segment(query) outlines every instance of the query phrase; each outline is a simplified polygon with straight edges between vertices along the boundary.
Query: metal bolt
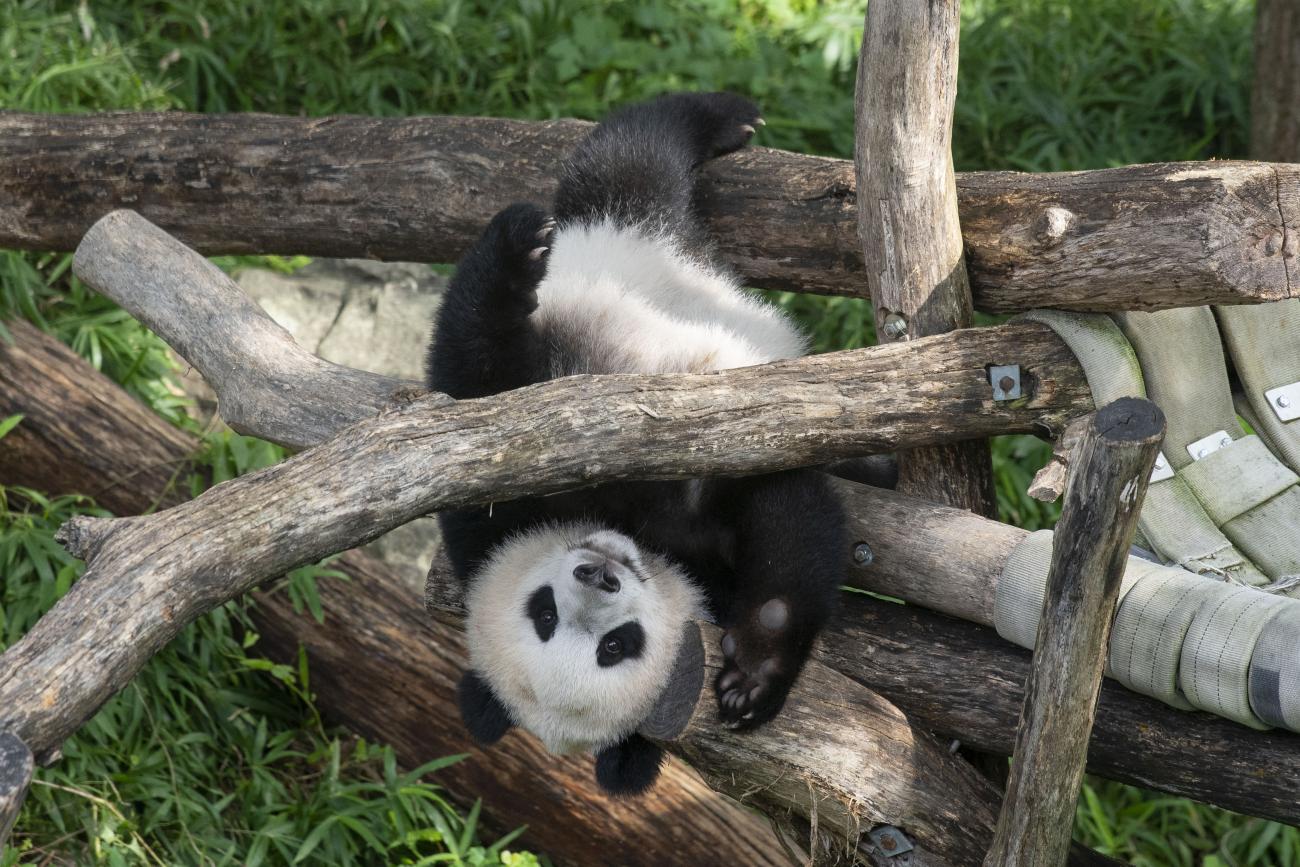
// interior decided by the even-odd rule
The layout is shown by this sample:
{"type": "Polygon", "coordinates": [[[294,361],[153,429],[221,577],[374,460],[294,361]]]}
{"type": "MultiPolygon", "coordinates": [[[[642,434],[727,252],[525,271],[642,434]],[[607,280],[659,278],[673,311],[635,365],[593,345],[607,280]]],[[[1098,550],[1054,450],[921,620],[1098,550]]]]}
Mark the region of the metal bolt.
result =
{"type": "Polygon", "coordinates": [[[1225,437],[1219,443],[1220,447],[1226,447],[1232,443],[1231,437],[1225,437]]]}
{"type": "Polygon", "coordinates": [[[872,564],[874,557],[874,553],[868,544],[864,542],[860,542],[855,547],[853,553],[853,558],[855,563],[860,566],[866,566],[872,564]]]}
{"type": "Polygon", "coordinates": [[[999,386],[1004,393],[1009,393],[1015,386],[1015,380],[1009,376],[1003,376],[999,382],[999,386]]]}
{"type": "Polygon", "coordinates": [[[880,838],[880,844],[881,848],[888,852],[892,851],[898,847],[898,842],[892,835],[886,834],[882,834],[880,838]]]}
{"type": "Polygon", "coordinates": [[[1196,457],[1199,459],[1206,457],[1208,453],[1208,449],[1202,448],[1198,450],[1196,457]]]}
{"type": "Polygon", "coordinates": [[[887,314],[882,330],[885,336],[889,339],[897,339],[906,335],[908,331],[908,326],[906,318],[899,314],[895,313],[887,314]]]}
{"type": "Polygon", "coordinates": [[[1279,395],[1275,401],[1278,407],[1283,408],[1288,408],[1291,404],[1290,399],[1284,395],[1279,395]]]}
{"type": "Polygon", "coordinates": [[[1159,457],[1158,456],[1154,464],[1154,469],[1159,470],[1163,470],[1165,467],[1165,462],[1163,458],[1159,457]]]}

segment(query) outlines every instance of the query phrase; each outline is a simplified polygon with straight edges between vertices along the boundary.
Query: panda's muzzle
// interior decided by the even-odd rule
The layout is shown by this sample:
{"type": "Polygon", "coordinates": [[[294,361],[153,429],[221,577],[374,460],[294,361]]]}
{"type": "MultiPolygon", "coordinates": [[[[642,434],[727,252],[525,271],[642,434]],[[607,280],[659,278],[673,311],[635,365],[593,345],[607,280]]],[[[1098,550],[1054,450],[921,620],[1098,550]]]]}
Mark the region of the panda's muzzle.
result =
{"type": "Polygon", "coordinates": [[[586,586],[612,593],[618,592],[621,586],[619,579],[610,573],[606,563],[579,564],[573,571],[573,575],[578,582],[586,586]]]}

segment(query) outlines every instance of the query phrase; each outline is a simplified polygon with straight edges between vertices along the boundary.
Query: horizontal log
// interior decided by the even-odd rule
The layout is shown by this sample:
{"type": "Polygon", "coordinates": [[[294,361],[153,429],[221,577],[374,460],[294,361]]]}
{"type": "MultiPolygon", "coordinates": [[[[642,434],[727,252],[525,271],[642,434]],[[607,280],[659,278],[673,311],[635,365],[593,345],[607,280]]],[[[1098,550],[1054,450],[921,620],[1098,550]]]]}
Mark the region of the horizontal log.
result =
{"type": "MultiPolygon", "coordinates": [[[[44,115],[0,113],[0,247],[71,251],[93,222],[115,208],[135,208],[204,253],[292,253],[453,262],[499,208],[517,199],[548,200],[555,187],[559,162],[591,125],[575,121],[536,122],[462,117],[383,118],[165,114],[44,115]]],[[[976,308],[1005,313],[1039,306],[1081,310],[1140,309],[1274,300],[1300,293],[1296,234],[1285,229],[1300,222],[1300,168],[1286,164],[1213,162],[1151,165],[1060,174],[977,173],[957,175],[960,215],[976,308]]],[[[849,161],[754,148],[709,164],[701,200],[723,252],[753,286],[864,296],[867,284],[857,237],[854,171],[849,161]]]]}
{"type": "MultiPolygon", "coordinates": [[[[897,703],[915,721],[944,736],[958,739],[966,746],[1004,756],[1011,755],[1032,654],[1001,639],[992,629],[931,612],[917,606],[890,603],[853,593],[844,599],[845,610],[820,645],[819,660],[897,703]]],[[[1249,815],[1300,826],[1300,803],[1295,796],[1295,780],[1300,777],[1300,736],[1285,731],[1257,731],[1207,713],[1177,710],[1107,680],[1103,684],[1088,753],[1088,771],[1106,778],[1190,798],[1249,815]]]]}
{"type": "MultiPolygon", "coordinates": [[[[325,625],[295,611],[285,594],[258,593],[251,614],[262,640],[257,650],[287,662],[295,661],[300,643],[309,653],[314,701],[330,718],[375,741],[391,745],[407,768],[456,753],[472,753],[471,758],[440,771],[436,779],[462,804],[483,798],[486,818],[501,833],[527,823],[531,827],[521,844],[543,851],[560,864],[603,864],[612,851],[629,867],[656,867],[682,857],[686,863],[707,863],[720,851],[735,855],[737,862],[765,867],[789,867],[791,860],[765,820],[711,790],[680,762],[670,762],[649,801],[629,802],[608,799],[595,786],[590,760],[550,756],[534,739],[514,736],[498,750],[477,750],[459,719],[454,690],[464,667],[464,642],[460,629],[428,618],[410,587],[392,568],[353,550],[332,564],[350,577],[350,583],[324,580],[318,585],[327,614],[325,625]]],[[[13,344],[0,343],[0,417],[22,412],[27,418],[0,447],[0,484],[24,483],[49,492],[89,491],[108,478],[117,483],[103,490],[116,513],[127,515],[151,510],[161,498],[172,504],[188,496],[188,485],[178,490],[141,461],[143,455],[167,468],[183,463],[200,445],[196,439],[161,420],[54,338],[22,322],[10,322],[13,344]],[[23,428],[39,448],[11,450],[10,438],[23,428]],[[46,418],[44,408],[58,404],[62,418],[46,418]]],[[[0,832],[12,793],[6,743],[18,743],[12,735],[0,734],[0,832]]]]}
{"type": "MultiPolygon", "coordinates": [[[[1047,327],[1028,323],[967,330],[903,344],[821,355],[757,367],[700,375],[570,377],[493,398],[455,403],[439,394],[411,404],[416,385],[330,364],[302,349],[223,273],[175,239],[132,212],[114,212],[95,225],[79,247],[73,267],[80,278],[136,315],[191,363],[217,391],[222,418],[239,431],[297,447],[315,444],[386,407],[392,420],[418,406],[431,422],[424,434],[464,432],[460,446],[439,456],[477,466],[479,454],[496,455],[493,473],[474,473],[480,481],[511,482],[508,472],[536,464],[567,427],[575,437],[573,456],[584,464],[570,486],[623,477],[606,458],[630,462],[629,471],[653,478],[749,472],[1001,433],[1059,429],[1067,419],[1091,408],[1091,397],[1080,367],[1067,347],[1047,327]],[[1029,397],[995,403],[986,370],[989,365],[1019,363],[1029,397]],[[611,436],[630,449],[599,456],[590,451],[593,436],[611,436]],[[511,442],[511,401],[524,425],[511,442]]],[[[492,497],[526,493],[527,486],[510,485],[492,497]]]]}

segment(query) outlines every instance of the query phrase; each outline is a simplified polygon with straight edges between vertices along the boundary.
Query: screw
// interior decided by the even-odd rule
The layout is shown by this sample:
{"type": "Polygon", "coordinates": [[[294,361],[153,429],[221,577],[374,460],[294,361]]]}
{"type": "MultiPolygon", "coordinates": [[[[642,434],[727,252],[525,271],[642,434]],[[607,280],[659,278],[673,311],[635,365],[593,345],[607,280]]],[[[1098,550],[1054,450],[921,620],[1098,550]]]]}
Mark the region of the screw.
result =
{"type": "Polygon", "coordinates": [[[1279,395],[1275,401],[1278,407],[1283,408],[1288,408],[1291,404],[1290,399],[1284,395],[1279,395]]]}
{"type": "Polygon", "coordinates": [[[860,542],[855,547],[853,553],[853,558],[855,563],[860,566],[866,566],[872,564],[874,557],[874,553],[868,544],[864,542],[860,542]]]}
{"type": "Polygon", "coordinates": [[[1232,443],[1232,439],[1229,437],[1224,437],[1219,443],[1220,447],[1226,447],[1232,443]]]}
{"type": "Polygon", "coordinates": [[[898,844],[897,840],[892,835],[886,834],[882,834],[879,841],[882,848],[887,851],[891,851],[897,848],[898,844]]]}
{"type": "Polygon", "coordinates": [[[1157,470],[1162,470],[1166,467],[1163,458],[1157,457],[1153,467],[1157,470]]]}
{"type": "Polygon", "coordinates": [[[1198,460],[1199,459],[1204,458],[1208,453],[1208,449],[1203,448],[1198,451],[1196,456],[1198,460]]]}
{"type": "Polygon", "coordinates": [[[1003,376],[999,382],[999,387],[1004,394],[1008,393],[1015,387],[1015,382],[1013,378],[1009,376],[1003,376]]]}
{"type": "Polygon", "coordinates": [[[895,313],[887,314],[887,316],[882,329],[885,336],[891,340],[900,338],[906,335],[908,330],[907,321],[902,315],[895,313]]]}

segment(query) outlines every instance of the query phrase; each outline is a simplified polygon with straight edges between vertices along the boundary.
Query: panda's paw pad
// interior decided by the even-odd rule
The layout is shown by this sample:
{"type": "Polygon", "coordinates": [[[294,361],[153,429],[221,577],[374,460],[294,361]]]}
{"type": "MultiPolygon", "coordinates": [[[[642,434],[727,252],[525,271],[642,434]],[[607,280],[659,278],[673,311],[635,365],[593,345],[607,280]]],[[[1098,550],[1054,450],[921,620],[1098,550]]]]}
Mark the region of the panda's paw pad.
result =
{"type": "Polygon", "coordinates": [[[728,659],[715,684],[715,688],[721,721],[729,728],[742,729],[755,727],[773,718],[781,708],[793,682],[789,666],[774,656],[760,660],[752,669],[743,668],[735,659],[728,659]]]}

